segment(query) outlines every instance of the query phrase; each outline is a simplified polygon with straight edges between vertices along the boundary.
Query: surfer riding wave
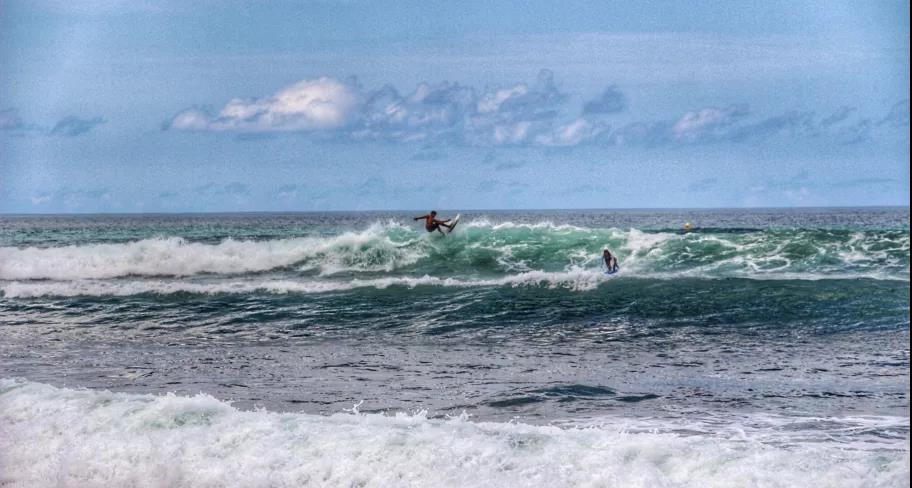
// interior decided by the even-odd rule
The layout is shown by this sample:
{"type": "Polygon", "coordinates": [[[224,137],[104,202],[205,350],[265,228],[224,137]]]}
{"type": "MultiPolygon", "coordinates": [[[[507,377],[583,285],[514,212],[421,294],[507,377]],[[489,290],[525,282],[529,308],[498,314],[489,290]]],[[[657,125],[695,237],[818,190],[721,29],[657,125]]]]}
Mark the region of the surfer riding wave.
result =
{"type": "Polygon", "coordinates": [[[414,218],[415,221],[425,219],[425,229],[429,232],[439,231],[442,234],[446,235],[440,227],[445,227],[451,231],[455,225],[455,221],[452,225],[448,223],[453,219],[440,220],[436,219],[437,212],[433,210],[428,214],[414,218]]]}

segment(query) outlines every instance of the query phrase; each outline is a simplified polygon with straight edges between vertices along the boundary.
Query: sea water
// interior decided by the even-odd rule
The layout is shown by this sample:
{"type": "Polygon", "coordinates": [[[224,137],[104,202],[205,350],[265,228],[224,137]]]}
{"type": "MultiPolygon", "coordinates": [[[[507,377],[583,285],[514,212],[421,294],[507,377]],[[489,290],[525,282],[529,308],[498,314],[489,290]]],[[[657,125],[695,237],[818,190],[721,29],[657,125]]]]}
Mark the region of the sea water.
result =
{"type": "Polygon", "coordinates": [[[859,209],[463,212],[460,224],[450,236],[426,232],[411,213],[362,213],[52,216],[1,216],[0,227],[0,486],[909,486],[909,213],[907,208],[859,209]],[[605,277],[598,261],[605,247],[618,256],[622,272],[605,277]]]}

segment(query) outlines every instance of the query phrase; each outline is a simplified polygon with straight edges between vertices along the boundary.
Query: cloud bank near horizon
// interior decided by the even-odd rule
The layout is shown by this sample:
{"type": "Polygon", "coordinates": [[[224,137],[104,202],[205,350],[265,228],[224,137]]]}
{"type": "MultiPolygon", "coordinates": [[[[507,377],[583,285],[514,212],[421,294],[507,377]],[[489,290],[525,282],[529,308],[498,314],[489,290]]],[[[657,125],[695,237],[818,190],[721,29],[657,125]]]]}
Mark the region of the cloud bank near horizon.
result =
{"type": "Polygon", "coordinates": [[[909,126],[909,101],[901,99],[886,110],[884,115],[867,117],[859,114],[855,107],[843,106],[830,113],[819,116],[813,112],[795,110],[762,118],[754,117],[746,104],[699,108],[664,120],[638,121],[619,124],[611,119],[628,110],[627,96],[615,85],[609,85],[596,97],[581,104],[568,103],[573,97],[561,90],[550,70],[541,70],[534,83],[521,82],[505,87],[482,90],[448,81],[436,83],[422,82],[410,93],[404,95],[390,85],[366,90],[354,78],[343,80],[327,77],[299,81],[268,96],[249,99],[233,98],[216,112],[194,106],[182,111],[162,126],[165,130],[255,133],[299,132],[321,139],[354,142],[434,143],[445,145],[484,147],[511,146],[568,147],[586,144],[655,146],[727,142],[734,143],[780,136],[799,138],[829,137],[838,143],[851,144],[869,140],[878,127],[886,125],[893,127],[909,126]]]}

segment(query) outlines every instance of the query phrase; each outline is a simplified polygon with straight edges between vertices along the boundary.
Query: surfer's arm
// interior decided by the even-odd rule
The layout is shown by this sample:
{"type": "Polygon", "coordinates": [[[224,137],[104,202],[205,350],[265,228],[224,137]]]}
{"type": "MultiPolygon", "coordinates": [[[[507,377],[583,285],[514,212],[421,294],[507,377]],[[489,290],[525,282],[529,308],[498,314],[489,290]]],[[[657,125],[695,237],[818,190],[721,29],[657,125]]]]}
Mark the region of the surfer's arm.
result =
{"type": "Polygon", "coordinates": [[[420,220],[422,219],[426,219],[428,216],[429,215],[426,215],[422,216],[413,218],[414,221],[420,220]]]}

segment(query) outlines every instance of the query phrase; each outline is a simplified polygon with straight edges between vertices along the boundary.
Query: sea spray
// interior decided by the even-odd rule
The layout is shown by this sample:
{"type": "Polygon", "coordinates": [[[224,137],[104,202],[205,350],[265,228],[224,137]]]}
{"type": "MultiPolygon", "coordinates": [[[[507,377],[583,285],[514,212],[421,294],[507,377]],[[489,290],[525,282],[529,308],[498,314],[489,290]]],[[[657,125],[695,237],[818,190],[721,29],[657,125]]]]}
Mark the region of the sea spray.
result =
{"type": "MultiPolygon", "coordinates": [[[[624,421],[601,421],[601,425],[581,428],[467,421],[463,418],[430,421],[424,414],[369,415],[344,413],[328,416],[239,411],[205,394],[192,397],[136,395],[55,388],[40,384],[0,379],[0,482],[16,486],[133,486],[441,486],[589,486],[626,487],[679,486],[683,487],[768,486],[888,487],[908,484],[910,452],[899,437],[845,445],[818,442],[827,438],[828,430],[752,428],[750,416],[742,418],[740,424],[716,425],[702,435],[674,434],[675,427],[655,420],[648,429],[641,420],[632,431],[624,421]]],[[[908,419],[871,418],[870,425],[908,430],[908,419]]],[[[864,428],[859,419],[829,419],[823,424],[836,431],[847,427],[864,428]]]]}
{"type": "Polygon", "coordinates": [[[806,229],[676,233],[610,228],[584,228],[565,225],[470,222],[447,239],[391,223],[376,223],[361,231],[348,230],[332,235],[256,240],[224,239],[216,243],[195,242],[179,236],[152,238],[121,243],[78,244],[53,247],[0,247],[0,280],[71,280],[115,278],[132,276],[183,277],[203,274],[232,275],[283,271],[290,276],[313,274],[322,277],[369,275],[370,279],[382,275],[471,279],[494,278],[530,272],[558,273],[597,268],[602,248],[609,248],[619,256],[624,274],[642,276],[679,276],[762,278],[850,276],[907,280],[909,275],[909,232],[900,231],[857,231],[806,229]]]}
{"type": "Polygon", "coordinates": [[[401,213],[67,216],[0,216],[0,363],[7,381],[0,386],[0,485],[23,486],[488,486],[906,486],[908,482],[909,237],[907,208],[806,210],[494,212],[483,215],[464,212],[462,224],[449,236],[428,233],[401,213]],[[605,247],[620,257],[620,274],[603,276],[598,262],[605,247]],[[686,233],[679,222],[695,223],[686,233]]]}

